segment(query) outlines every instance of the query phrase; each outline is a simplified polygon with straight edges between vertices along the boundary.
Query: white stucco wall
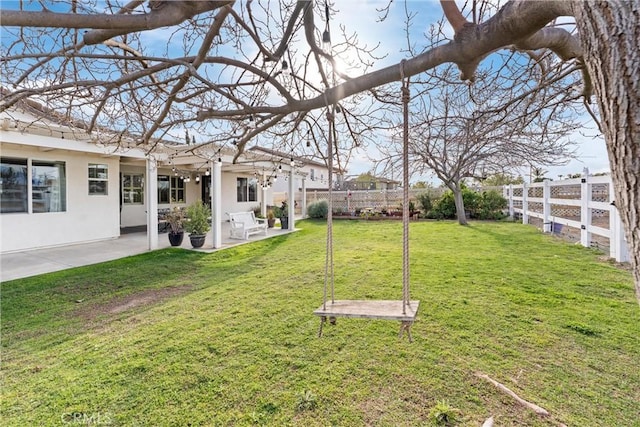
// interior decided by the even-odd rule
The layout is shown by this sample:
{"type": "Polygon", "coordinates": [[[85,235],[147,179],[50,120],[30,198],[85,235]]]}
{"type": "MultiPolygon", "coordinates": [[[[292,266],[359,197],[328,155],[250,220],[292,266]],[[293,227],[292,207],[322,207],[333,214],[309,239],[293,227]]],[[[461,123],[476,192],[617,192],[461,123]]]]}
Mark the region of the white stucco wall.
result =
{"type": "Polygon", "coordinates": [[[257,194],[257,201],[245,202],[237,202],[237,193],[236,189],[237,181],[239,177],[251,179],[255,176],[251,174],[240,174],[228,172],[222,172],[222,218],[225,222],[229,220],[227,213],[243,212],[252,210],[261,205],[263,194],[261,187],[258,185],[257,194]]]}
{"type": "MultiPolygon", "coordinates": [[[[65,162],[66,178],[66,212],[30,213],[8,213],[0,215],[1,241],[1,252],[8,252],[114,238],[120,235],[119,220],[119,160],[118,156],[106,157],[96,154],[59,150],[43,151],[34,147],[2,143],[0,147],[3,157],[29,159],[29,166],[33,160],[65,162]],[[89,163],[108,164],[108,195],[88,195],[88,167],[89,163]]],[[[53,139],[40,136],[41,139],[53,139]]]]}
{"type": "MultiPolygon", "coordinates": [[[[228,221],[229,217],[226,213],[248,211],[261,205],[263,195],[261,187],[258,187],[258,201],[248,202],[237,202],[236,184],[238,177],[253,178],[252,174],[240,174],[228,172],[222,172],[222,221],[228,221]]],[[[123,205],[122,210],[122,226],[127,227],[146,225],[146,214],[147,198],[145,197],[144,204],[140,205],[123,205]]],[[[193,203],[202,200],[202,195],[201,182],[196,183],[194,174],[190,182],[185,183],[186,197],[185,203],[158,204],[158,209],[169,208],[174,206],[187,207],[193,203]]],[[[145,174],[144,167],[140,167],[131,165],[121,165],[121,173],[145,174]]],[[[170,168],[162,167],[158,169],[158,175],[165,175],[174,176],[170,168]]],[[[267,195],[267,200],[269,201],[273,190],[268,190],[267,195]]]]}

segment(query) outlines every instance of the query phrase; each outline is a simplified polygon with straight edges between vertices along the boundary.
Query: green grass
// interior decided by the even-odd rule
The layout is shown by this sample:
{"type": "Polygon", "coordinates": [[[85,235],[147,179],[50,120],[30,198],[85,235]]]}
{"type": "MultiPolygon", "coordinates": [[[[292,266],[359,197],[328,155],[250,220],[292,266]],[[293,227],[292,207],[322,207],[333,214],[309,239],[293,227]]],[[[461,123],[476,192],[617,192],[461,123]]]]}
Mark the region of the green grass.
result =
{"type": "MultiPolygon", "coordinates": [[[[630,273],[600,260],[598,253],[542,235],[533,228],[511,223],[475,223],[463,228],[451,222],[423,222],[411,224],[411,298],[422,300],[411,343],[397,338],[398,322],[340,319],[336,326],[325,325],[323,338],[316,337],[320,321],[311,314],[322,302],[325,224],[305,220],[301,232],[209,254],[173,249],[2,284],[2,423],[9,426],[100,424],[131,426],[179,426],[194,425],[406,426],[429,425],[442,407],[451,409],[460,425],[477,426],[493,414],[497,425],[557,426],[561,422],[571,426],[640,426],[640,310],[634,296],[630,273]],[[552,413],[548,419],[537,416],[476,375],[481,371],[552,413]],[[164,298],[123,311],[111,310],[129,296],[149,295],[156,289],[164,298]]],[[[401,299],[402,274],[402,228],[399,222],[335,222],[336,297],[340,299],[401,299]]]]}

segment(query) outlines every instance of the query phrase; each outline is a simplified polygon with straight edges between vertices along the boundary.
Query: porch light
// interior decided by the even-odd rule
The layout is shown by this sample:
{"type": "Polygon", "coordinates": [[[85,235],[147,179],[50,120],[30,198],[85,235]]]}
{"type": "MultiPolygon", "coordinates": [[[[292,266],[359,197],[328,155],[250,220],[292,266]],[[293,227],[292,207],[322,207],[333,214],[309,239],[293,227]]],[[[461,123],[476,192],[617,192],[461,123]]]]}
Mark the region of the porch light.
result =
{"type": "Polygon", "coordinates": [[[325,53],[330,54],[331,50],[331,45],[330,34],[328,28],[324,30],[322,37],[322,48],[325,53]]]}
{"type": "Polygon", "coordinates": [[[295,166],[295,161],[293,157],[291,157],[290,162],[290,166],[293,167],[295,166]]]}
{"type": "Polygon", "coordinates": [[[326,54],[330,54],[331,50],[331,44],[329,28],[330,14],[329,5],[327,1],[325,1],[325,29],[322,36],[322,48],[326,54]]]}
{"type": "Polygon", "coordinates": [[[278,170],[280,172],[282,172],[282,165],[279,165],[278,170]]]}
{"type": "Polygon", "coordinates": [[[209,169],[206,169],[205,172],[205,176],[209,176],[210,174],[210,173],[209,169]]]}
{"type": "Polygon", "coordinates": [[[221,157],[220,156],[218,159],[218,163],[220,163],[221,165],[222,161],[221,157]]]}
{"type": "Polygon", "coordinates": [[[195,179],[195,182],[198,183],[200,182],[200,175],[197,175],[195,179]]]}
{"type": "Polygon", "coordinates": [[[283,75],[289,75],[291,74],[291,70],[289,68],[288,62],[285,60],[283,60],[282,63],[282,67],[281,71],[283,75]]]}

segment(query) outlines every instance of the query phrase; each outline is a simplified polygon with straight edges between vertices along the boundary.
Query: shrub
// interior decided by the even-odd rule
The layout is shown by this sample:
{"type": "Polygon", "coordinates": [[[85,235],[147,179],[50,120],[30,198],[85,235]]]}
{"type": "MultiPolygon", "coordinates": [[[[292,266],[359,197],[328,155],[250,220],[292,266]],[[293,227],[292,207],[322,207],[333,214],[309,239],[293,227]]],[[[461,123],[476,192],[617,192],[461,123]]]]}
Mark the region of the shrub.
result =
{"type": "Polygon", "coordinates": [[[211,224],[210,222],[211,212],[210,208],[206,205],[200,202],[196,202],[187,208],[187,216],[188,220],[184,224],[185,230],[191,234],[198,235],[206,234],[210,230],[211,224]]]}
{"type": "Polygon", "coordinates": [[[481,193],[480,202],[477,214],[478,219],[493,220],[503,219],[506,215],[502,212],[507,206],[507,201],[501,194],[494,190],[481,193]]]}
{"type": "Polygon", "coordinates": [[[433,205],[430,194],[425,192],[420,194],[416,197],[419,204],[423,212],[426,214],[433,208],[433,205]]]}
{"type": "Polygon", "coordinates": [[[310,218],[319,219],[323,218],[327,218],[328,214],[328,204],[326,200],[320,200],[322,201],[315,202],[310,204],[307,209],[307,213],[310,218]]]}
{"type": "MultiPolygon", "coordinates": [[[[453,195],[453,191],[448,190],[436,201],[428,216],[431,218],[440,219],[456,219],[456,203],[453,195]]],[[[478,218],[478,213],[481,209],[482,203],[482,196],[474,191],[463,186],[462,189],[462,201],[464,204],[464,209],[468,214],[468,218],[478,218]]],[[[490,218],[481,218],[485,220],[490,218]]]]}
{"type": "Polygon", "coordinates": [[[456,217],[456,211],[454,198],[453,193],[449,190],[443,194],[440,198],[436,200],[428,216],[437,219],[451,219],[456,217]]]}

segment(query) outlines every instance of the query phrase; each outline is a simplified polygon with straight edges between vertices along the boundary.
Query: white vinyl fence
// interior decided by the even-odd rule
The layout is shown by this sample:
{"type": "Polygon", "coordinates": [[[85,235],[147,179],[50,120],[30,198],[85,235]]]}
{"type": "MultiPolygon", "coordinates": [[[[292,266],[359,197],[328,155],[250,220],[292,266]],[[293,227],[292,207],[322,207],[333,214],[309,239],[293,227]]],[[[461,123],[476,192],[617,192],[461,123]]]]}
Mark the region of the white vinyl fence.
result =
{"type": "Polygon", "coordinates": [[[537,225],[546,233],[555,233],[574,239],[586,247],[608,247],[610,256],[620,263],[629,261],[628,250],[622,223],[613,199],[613,186],[610,176],[588,176],[587,172],[582,178],[517,185],[510,185],[502,188],[504,197],[508,200],[509,216],[516,218],[521,218],[523,223],[537,225]]]}

